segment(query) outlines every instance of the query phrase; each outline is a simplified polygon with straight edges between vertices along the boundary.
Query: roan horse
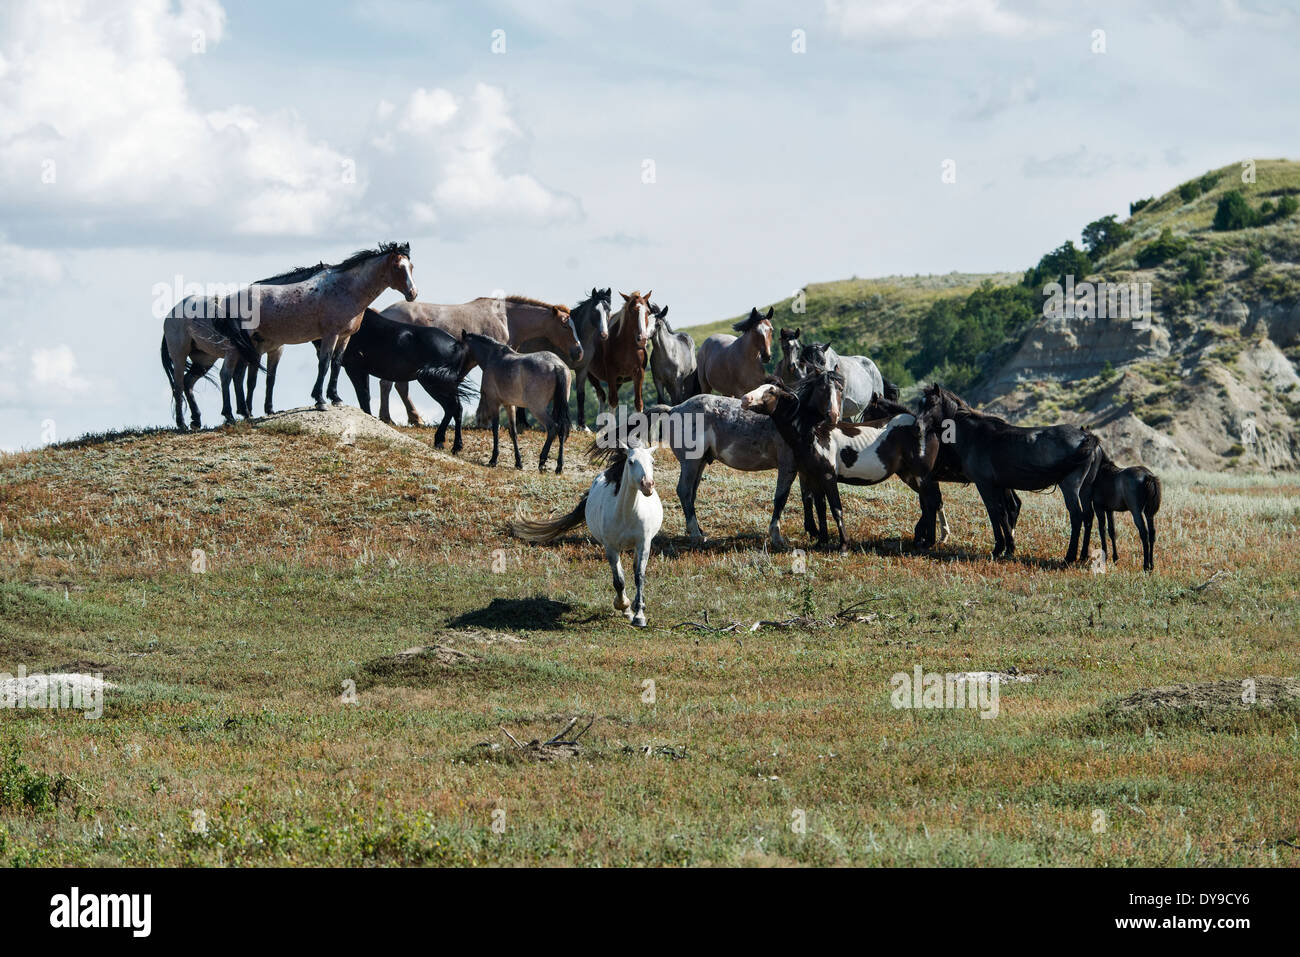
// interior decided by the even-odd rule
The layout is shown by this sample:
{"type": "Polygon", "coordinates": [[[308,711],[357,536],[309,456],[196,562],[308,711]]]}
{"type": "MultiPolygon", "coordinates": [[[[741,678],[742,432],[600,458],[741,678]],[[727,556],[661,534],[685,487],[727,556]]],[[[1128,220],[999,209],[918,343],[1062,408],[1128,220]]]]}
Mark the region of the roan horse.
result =
{"type": "MultiPolygon", "coordinates": [[[[317,377],[312,393],[317,409],[324,409],[326,396],[335,405],[342,404],[336,388],[343,354],[352,333],[358,329],[365,310],[385,289],[394,289],[413,302],[417,294],[407,243],[381,243],[376,250],[363,250],[337,264],[298,268],[253,284],[258,312],[253,339],[259,353],[277,353],[282,346],[319,340],[317,377]],[[328,388],[324,390],[326,370],[329,374],[328,388]]],[[[269,369],[267,404],[269,410],[273,377],[269,369]]]]}
{"type": "Polygon", "coordinates": [[[650,356],[650,364],[658,401],[673,406],[699,393],[699,385],[696,373],[695,345],[691,336],[683,332],[675,332],[667,322],[668,306],[657,308],[651,306],[657,321],[652,338],[653,349],[650,356]]]}
{"type": "Polygon", "coordinates": [[[797,473],[793,452],[779,434],[770,418],[743,410],[739,398],[702,393],[674,406],[654,405],[648,409],[657,446],[669,448],[679,463],[679,478],[675,489],[684,514],[686,530],[693,544],[702,544],[707,539],[697,520],[695,501],[705,467],[716,461],[739,471],[763,471],[776,469],[778,473],[773,509],[769,527],[769,538],[773,549],[784,549],[786,545],[779,526],[781,512],[797,473]]]}
{"type": "Polygon", "coordinates": [[[488,466],[496,466],[499,454],[499,409],[504,404],[507,409],[507,423],[513,445],[516,469],[523,469],[515,416],[516,407],[528,407],[548,433],[540,453],[538,469],[543,472],[554,439],[559,438],[556,473],[562,472],[564,447],[571,428],[568,401],[572,373],[559,357],[548,351],[521,355],[505,344],[486,336],[465,332],[461,338],[482,370],[479,411],[490,416],[493,435],[493,452],[488,466]]]}
{"type": "MultiPolygon", "coordinates": [[[[461,304],[444,305],[421,302],[396,303],[380,313],[392,320],[439,328],[457,338],[464,332],[487,336],[519,350],[523,343],[536,339],[546,339],[551,350],[571,363],[577,363],[583,358],[584,350],[567,307],[548,303],[522,296],[513,295],[502,298],[483,297],[461,304]]],[[[380,420],[390,423],[389,392],[393,382],[380,381],[380,420]]],[[[423,424],[409,400],[406,383],[397,383],[398,392],[405,404],[409,424],[423,424]]]]}
{"type": "Polygon", "coordinates": [[[531,521],[518,519],[510,524],[511,534],[527,541],[543,543],[552,541],[564,532],[586,523],[592,535],[604,548],[611,570],[615,598],[613,604],[637,627],[646,627],[644,596],[645,575],[653,539],[662,526],[663,508],[654,484],[653,457],[646,448],[607,448],[593,456],[608,465],[569,513],[551,521],[531,521]],[[627,549],[633,552],[635,599],[629,602],[625,592],[625,579],[619,554],[627,549]]]}
{"type": "Polygon", "coordinates": [[[928,434],[916,416],[906,412],[892,418],[881,428],[838,422],[843,380],[838,373],[818,370],[789,389],[776,377],[743,397],[742,406],[772,417],[784,439],[791,444],[806,490],[815,498],[818,515],[817,541],[824,546],[827,540],[826,505],[828,498],[841,538],[841,551],[846,547],[837,483],[875,485],[895,474],[913,487],[928,475],[938,453],[938,436],[928,434]]]}
{"type": "Polygon", "coordinates": [[[696,368],[701,393],[716,392],[738,398],[762,384],[765,377],[764,364],[771,359],[772,319],[774,309],[770,307],[765,317],[754,307],[749,316],[733,326],[739,337],[721,333],[709,336],[700,347],[697,356],[696,368]]]}
{"type": "Polygon", "coordinates": [[[1097,437],[1078,426],[1064,425],[1029,428],[1014,426],[997,417],[975,412],[963,400],[934,384],[925,390],[920,418],[927,428],[941,433],[939,460],[957,469],[976,486],[988,512],[995,539],[993,557],[1014,555],[1014,531],[1009,519],[1004,490],[1013,489],[1036,491],[1059,485],[1071,522],[1071,537],[1064,563],[1074,563],[1079,552],[1080,534],[1083,530],[1083,556],[1086,560],[1093,517],[1092,485],[1103,454],[1097,437]]]}
{"type": "Polygon", "coordinates": [[[1106,538],[1109,533],[1112,558],[1118,562],[1118,555],[1115,539],[1114,511],[1125,509],[1131,513],[1143,546],[1143,569],[1151,572],[1154,568],[1155,516],[1161,504],[1162,488],[1159,478],[1143,465],[1119,469],[1104,453],[1093,486],[1093,503],[1104,556],[1106,549],[1106,538]]]}
{"type": "Polygon", "coordinates": [[[343,357],[343,366],[354,387],[360,408],[370,415],[370,377],[399,382],[418,381],[428,393],[446,411],[435,435],[434,446],[440,449],[444,444],[448,423],[454,423],[455,433],[452,451],[457,454],[462,448],[461,426],[462,400],[474,394],[464,386],[463,379],[469,367],[469,351],[465,345],[441,329],[396,322],[368,308],[358,329],[352,336],[343,357]]]}
{"type": "Polygon", "coordinates": [[[621,384],[629,381],[633,383],[635,409],[639,412],[643,411],[643,385],[648,356],[647,346],[654,330],[655,318],[650,305],[650,291],[643,295],[638,290],[629,295],[620,292],[625,304],[610,321],[611,337],[598,343],[587,375],[602,405],[611,408],[618,406],[618,391],[621,384]],[[608,392],[602,389],[600,382],[605,382],[608,392]]]}

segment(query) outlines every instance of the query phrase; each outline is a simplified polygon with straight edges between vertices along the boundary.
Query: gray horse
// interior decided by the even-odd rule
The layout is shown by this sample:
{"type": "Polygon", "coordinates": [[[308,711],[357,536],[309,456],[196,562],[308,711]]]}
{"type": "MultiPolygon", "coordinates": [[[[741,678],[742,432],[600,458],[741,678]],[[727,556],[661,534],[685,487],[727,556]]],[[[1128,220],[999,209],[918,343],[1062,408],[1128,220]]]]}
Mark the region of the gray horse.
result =
{"type": "Polygon", "coordinates": [[[699,394],[700,389],[696,369],[695,345],[691,335],[675,332],[667,322],[668,306],[657,308],[652,305],[652,311],[658,319],[652,337],[653,351],[649,360],[658,400],[673,405],[699,394]]]}
{"type": "Polygon", "coordinates": [[[549,351],[521,355],[506,344],[487,336],[464,331],[460,338],[482,370],[479,410],[490,418],[493,435],[493,453],[487,465],[495,466],[498,462],[500,407],[506,405],[508,426],[513,446],[516,469],[522,469],[523,465],[518,443],[515,408],[527,407],[548,432],[541,450],[538,469],[543,472],[553,441],[559,439],[556,472],[562,473],[564,448],[571,427],[568,400],[572,376],[570,369],[558,356],[549,351]]]}
{"type": "Polygon", "coordinates": [[[779,470],[769,534],[772,546],[779,549],[786,547],[779,528],[779,519],[797,472],[794,455],[789,445],[780,436],[771,418],[741,409],[741,399],[702,393],[675,406],[655,405],[648,408],[657,446],[669,448],[678,461],[680,472],[676,490],[684,514],[687,533],[696,545],[707,540],[697,521],[695,499],[704,469],[712,462],[718,461],[739,471],[779,470]]]}

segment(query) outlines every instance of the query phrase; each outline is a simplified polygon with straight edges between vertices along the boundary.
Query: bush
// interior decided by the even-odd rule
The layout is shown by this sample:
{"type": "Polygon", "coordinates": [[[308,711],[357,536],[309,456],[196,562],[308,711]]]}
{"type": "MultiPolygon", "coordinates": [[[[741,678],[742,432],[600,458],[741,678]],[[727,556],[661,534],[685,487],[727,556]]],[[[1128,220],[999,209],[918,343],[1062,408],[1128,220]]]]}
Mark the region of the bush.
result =
{"type": "Polygon", "coordinates": [[[1185,277],[1187,281],[1194,283],[1199,282],[1206,277],[1208,270],[1204,257],[1199,254],[1192,254],[1184,260],[1185,271],[1185,277]]]}
{"type": "Polygon", "coordinates": [[[1154,201],[1154,196],[1141,199],[1130,202],[1129,206],[1130,216],[1136,213],[1136,212],[1149,205],[1154,201]]]}
{"type": "Polygon", "coordinates": [[[1120,246],[1134,235],[1133,230],[1117,221],[1115,215],[1108,215],[1089,224],[1082,231],[1083,244],[1091,260],[1096,261],[1120,246]]]}
{"type": "Polygon", "coordinates": [[[1248,273],[1254,273],[1266,263],[1267,258],[1261,250],[1257,247],[1251,247],[1245,256],[1246,269],[1248,273]]]}
{"type": "Polygon", "coordinates": [[[1041,258],[1037,265],[1026,272],[1022,282],[1025,287],[1039,291],[1043,285],[1052,282],[1065,283],[1065,277],[1071,275],[1079,282],[1092,272],[1092,264],[1087,254],[1075,246],[1072,241],[1067,241],[1041,258]]]}
{"type": "Polygon", "coordinates": [[[1187,249],[1187,240],[1175,237],[1169,227],[1164,227],[1158,238],[1140,249],[1135,256],[1139,266],[1143,268],[1150,268],[1181,254],[1187,249]]]}
{"type": "Polygon", "coordinates": [[[1290,216],[1300,209],[1300,202],[1295,195],[1288,194],[1281,197],[1278,202],[1275,218],[1279,220],[1290,216]]]}
{"type": "Polygon", "coordinates": [[[1199,184],[1195,181],[1182,184],[1178,189],[1179,197],[1184,202],[1189,202],[1200,195],[1199,184]]]}
{"type": "Polygon", "coordinates": [[[1231,190],[1224,194],[1219,201],[1213,222],[1213,228],[1217,231],[1227,231],[1250,227],[1258,224],[1261,215],[1250,206],[1243,195],[1238,190],[1231,190]]]}

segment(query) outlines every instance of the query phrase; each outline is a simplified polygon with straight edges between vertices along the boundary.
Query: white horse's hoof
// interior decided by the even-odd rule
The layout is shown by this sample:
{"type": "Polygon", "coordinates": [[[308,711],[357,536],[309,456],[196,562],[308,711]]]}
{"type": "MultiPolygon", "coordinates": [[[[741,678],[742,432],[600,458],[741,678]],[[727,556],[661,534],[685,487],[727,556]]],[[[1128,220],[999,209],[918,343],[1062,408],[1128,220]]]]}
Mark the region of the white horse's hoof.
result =
{"type": "Polygon", "coordinates": [[[639,614],[631,619],[631,623],[634,627],[643,628],[647,627],[647,621],[644,614],[639,614]]]}

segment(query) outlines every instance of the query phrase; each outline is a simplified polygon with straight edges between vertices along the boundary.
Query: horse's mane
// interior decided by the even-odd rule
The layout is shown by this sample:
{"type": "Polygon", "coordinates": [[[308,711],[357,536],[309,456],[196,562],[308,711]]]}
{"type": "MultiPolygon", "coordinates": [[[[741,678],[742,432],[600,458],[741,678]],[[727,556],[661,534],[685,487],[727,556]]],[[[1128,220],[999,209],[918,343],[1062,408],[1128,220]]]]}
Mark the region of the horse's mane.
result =
{"type": "Polygon", "coordinates": [[[527,305],[548,309],[558,309],[566,312],[570,311],[568,306],[546,302],[535,298],[516,294],[505,296],[504,301],[518,304],[527,305]]]}
{"type": "Polygon", "coordinates": [[[409,258],[410,252],[409,243],[385,243],[381,242],[377,248],[358,251],[337,264],[327,264],[322,261],[315,266],[298,267],[277,275],[256,281],[257,285],[278,285],[291,284],[304,281],[326,270],[345,271],[354,267],[367,260],[396,251],[409,258]]]}
{"type": "Polygon", "coordinates": [[[758,312],[754,307],[748,317],[732,325],[733,330],[740,333],[746,332],[754,328],[761,322],[767,320],[767,316],[758,312]]]}
{"type": "Polygon", "coordinates": [[[587,457],[593,464],[606,466],[601,475],[607,482],[612,484],[615,494],[619,492],[628,454],[628,448],[621,446],[600,446],[594,441],[587,453],[587,457]]]}
{"type": "Polygon", "coordinates": [[[463,330],[462,335],[467,344],[476,341],[488,348],[493,350],[493,354],[498,354],[502,352],[511,352],[515,351],[509,345],[489,336],[477,333],[473,333],[463,330]]]}

